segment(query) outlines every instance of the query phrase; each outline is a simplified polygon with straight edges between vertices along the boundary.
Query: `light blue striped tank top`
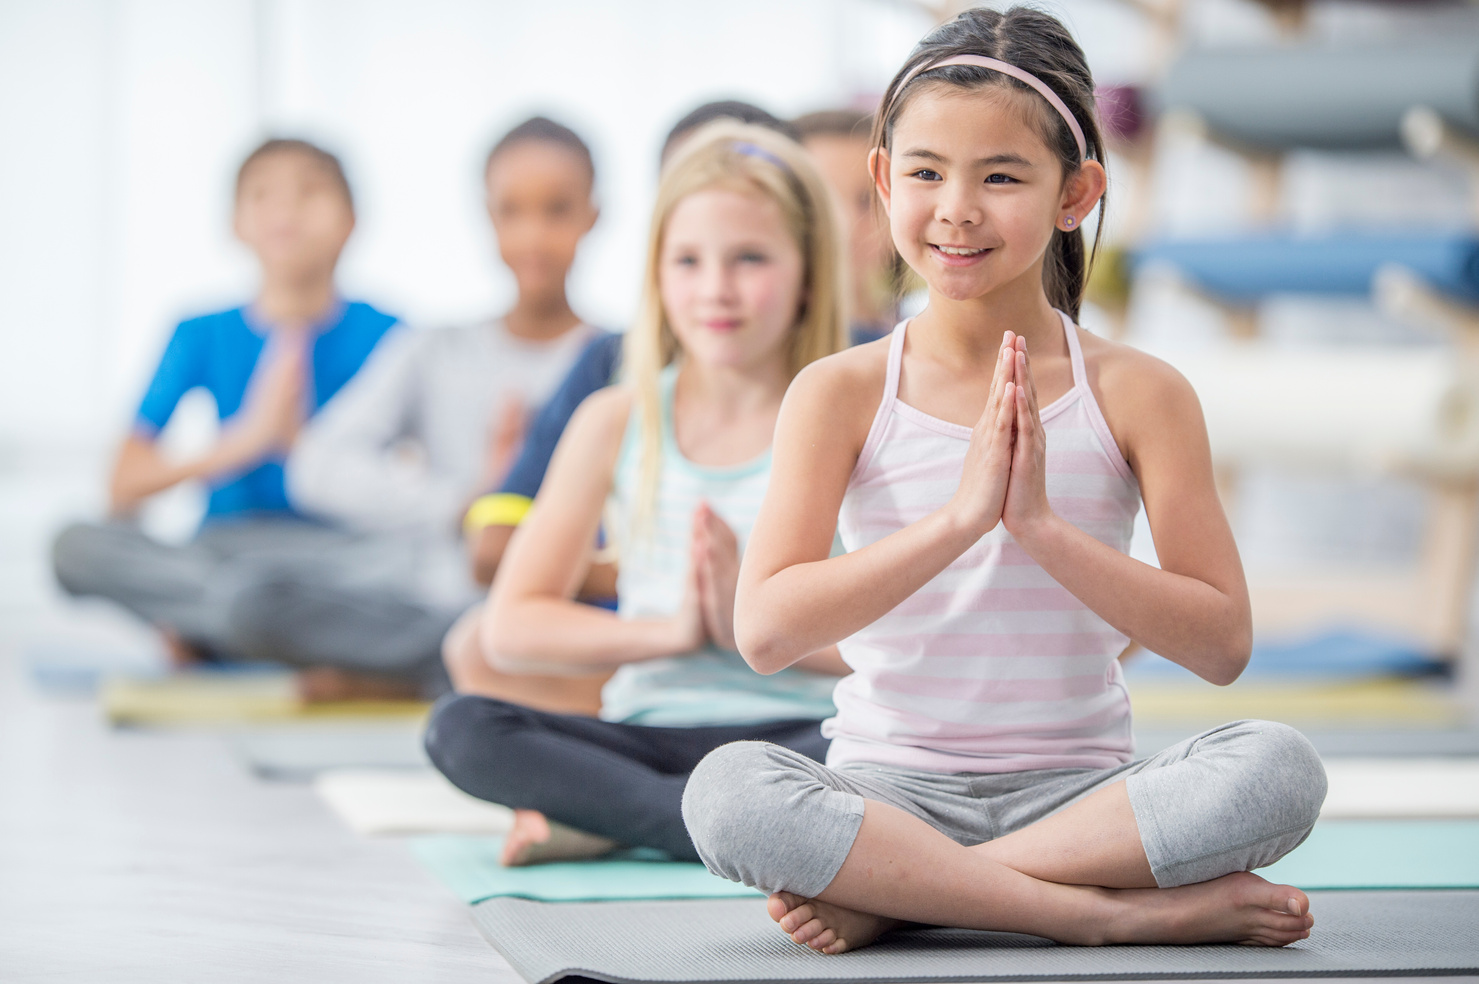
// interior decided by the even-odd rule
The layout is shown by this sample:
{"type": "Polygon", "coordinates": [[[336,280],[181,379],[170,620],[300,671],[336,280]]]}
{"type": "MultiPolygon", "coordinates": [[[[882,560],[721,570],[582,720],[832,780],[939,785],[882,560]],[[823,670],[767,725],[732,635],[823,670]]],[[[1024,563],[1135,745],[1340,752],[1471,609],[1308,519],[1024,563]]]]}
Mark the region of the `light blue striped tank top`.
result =
{"type": "MultiPolygon", "coordinates": [[[[619,558],[618,613],[623,618],[667,617],[679,610],[686,580],[693,511],[703,500],[734,530],[743,549],[759,510],[770,476],[770,450],[752,461],[732,467],[703,467],[687,460],[678,448],[673,429],[672,405],[677,368],[671,365],[660,376],[662,417],[662,467],[657,500],[650,525],[640,534],[632,529],[640,489],[641,446],[639,410],[634,409],[619,453],[607,514],[607,530],[612,531],[619,558]]],[[[690,654],[623,665],[603,689],[602,719],[656,726],[695,726],[751,723],[791,719],[823,719],[835,713],[830,696],[837,679],[791,668],[766,677],[752,670],[738,653],[709,646],[690,654]]]]}

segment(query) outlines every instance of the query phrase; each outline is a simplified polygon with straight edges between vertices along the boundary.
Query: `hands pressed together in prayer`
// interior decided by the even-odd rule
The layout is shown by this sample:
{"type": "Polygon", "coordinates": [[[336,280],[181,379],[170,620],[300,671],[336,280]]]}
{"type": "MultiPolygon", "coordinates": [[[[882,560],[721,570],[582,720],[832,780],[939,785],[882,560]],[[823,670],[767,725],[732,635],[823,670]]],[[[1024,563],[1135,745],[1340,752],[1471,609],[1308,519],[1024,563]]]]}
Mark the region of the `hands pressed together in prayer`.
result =
{"type": "Polygon", "coordinates": [[[725,521],[706,503],[701,502],[694,512],[689,549],[689,572],[683,602],[674,622],[691,650],[697,650],[709,642],[720,649],[735,650],[734,623],[734,607],[740,562],[739,539],[725,521]]]}
{"type": "Polygon", "coordinates": [[[1052,516],[1045,489],[1045,463],[1046,441],[1041,421],[1037,393],[1024,338],[1008,330],[1003,336],[987,405],[973,429],[960,484],[949,508],[960,523],[979,537],[1003,522],[1009,532],[1020,538],[1024,531],[1052,516]]]}

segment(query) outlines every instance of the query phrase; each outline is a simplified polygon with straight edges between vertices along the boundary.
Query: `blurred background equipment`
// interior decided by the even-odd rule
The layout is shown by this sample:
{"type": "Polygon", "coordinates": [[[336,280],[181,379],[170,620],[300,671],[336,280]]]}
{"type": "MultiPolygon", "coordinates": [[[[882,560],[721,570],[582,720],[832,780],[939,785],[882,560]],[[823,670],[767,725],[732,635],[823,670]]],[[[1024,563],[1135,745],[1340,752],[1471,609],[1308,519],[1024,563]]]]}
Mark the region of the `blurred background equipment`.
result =
{"type": "MultiPolygon", "coordinates": [[[[1132,85],[1101,90],[1101,109],[1114,133],[1122,198],[1106,232],[1111,245],[1091,287],[1113,333],[1168,360],[1190,378],[1203,403],[1220,483],[1249,571],[1258,641],[1251,670],[1233,691],[1200,710],[1209,715],[1279,706],[1288,719],[1340,718],[1422,729],[1458,720],[1473,706],[1476,665],[1472,620],[1479,483],[1475,417],[1479,372],[1479,33],[1454,28],[1474,11],[1453,4],[1271,4],[1267,35],[1218,44],[1197,28],[1207,5],[1131,3],[1146,16],[1162,64],[1132,85]],[[1262,680],[1317,666],[1302,703],[1282,680],[1279,697],[1256,695],[1262,680]]],[[[1150,726],[1163,714],[1197,717],[1184,701],[1157,706],[1157,686],[1178,694],[1177,672],[1144,659],[1132,665],[1138,716],[1150,726]]]]}

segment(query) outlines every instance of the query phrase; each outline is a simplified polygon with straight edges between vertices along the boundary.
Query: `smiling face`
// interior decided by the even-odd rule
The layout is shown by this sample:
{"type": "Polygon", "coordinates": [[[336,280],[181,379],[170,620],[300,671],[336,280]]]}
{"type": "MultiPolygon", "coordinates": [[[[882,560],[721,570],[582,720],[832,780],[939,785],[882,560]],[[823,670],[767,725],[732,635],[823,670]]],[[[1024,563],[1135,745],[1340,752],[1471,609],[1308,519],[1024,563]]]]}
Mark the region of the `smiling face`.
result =
{"type": "Polygon", "coordinates": [[[591,196],[591,175],[587,164],[566,148],[549,141],[532,139],[517,142],[498,152],[489,165],[486,176],[487,206],[497,239],[500,256],[515,276],[521,296],[537,300],[549,297],[563,297],[565,280],[574,261],[580,240],[593,226],[598,214],[591,196]]]}
{"type": "Polygon", "coordinates": [[[971,90],[936,85],[913,96],[894,126],[890,152],[879,161],[879,190],[888,209],[893,240],[903,259],[926,280],[933,293],[956,300],[970,300],[1014,284],[1041,285],[1043,259],[1055,228],[1068,213],[1080,221],[1089,208],[1081,202],[1084,181],[1078,175],[1065,182],[1060,158],[1041,137],[1033,95],[997,87],[971,90]]]}
{"type": "Polygon", "coordinates": [[[687,357],[708,366],[752,370],[771,360],[786,360],[786,341],[801,311],[805,270],[802,253],[774,199],[757,191],[714,186],[685,196],[673,209],[666,223],[658,264],[659,295],[668,321],[687,357]]]}

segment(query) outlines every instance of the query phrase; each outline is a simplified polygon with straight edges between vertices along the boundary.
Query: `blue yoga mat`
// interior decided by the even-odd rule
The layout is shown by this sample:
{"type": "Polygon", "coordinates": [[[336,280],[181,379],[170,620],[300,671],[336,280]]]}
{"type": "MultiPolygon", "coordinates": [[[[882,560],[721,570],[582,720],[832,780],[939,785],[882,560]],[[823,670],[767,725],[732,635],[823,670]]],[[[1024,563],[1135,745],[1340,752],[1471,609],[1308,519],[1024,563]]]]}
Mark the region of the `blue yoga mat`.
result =
{"type": "MultiPolygon", "coordinates": [[[[1377,677],[1409,677],[1430,676],[1443,672],[1447,664],[1433,659],[1409,639],[1342,631],[1325,633],[1306,638],[1275,642],[1256,640],[1249,663],[1240,680],[1313,680],[1344,681],[1377,677]]],[[[1141,653],[1127,659],[1124,672],[1132,680],[1197,680],[1196,675],[1177,664],[1149,653],[1141,653]]]]}
{"type": "Polygon", "coordinates": [[[1399,148],[1401,118],[1412,106],[1430,107],[1454,125],[1479,134],[1479,39],[1451,38],[1404,45],[1348,47],[1329,45],[1193,49],[1180,58],[1152,94],[1151,103],[1158,110],[1181,109],[1194,111],[1221,137],[1255,147],[1278,150],[1297,147],[1333,149],[1399,148]]]}
{"type": "Polygon", "coordinates": [[[1167,263],[1206,291],[1234,301],[1251,301],[1270,294],[1289,293],[1340,295],[1369,295],[1374,274],[1384,265],[1395,264],[1408,268],[1433,288],[1466,300],[1479,301],[1479,237],[1463,234],[1375,234],[1367,232],[1350,232],[1321,237],[1275,235],[1203,240],[1169,240],[1150,244],[1136,251],[1131,262],[1136,269],[1153,262],[1167,263]]]}

